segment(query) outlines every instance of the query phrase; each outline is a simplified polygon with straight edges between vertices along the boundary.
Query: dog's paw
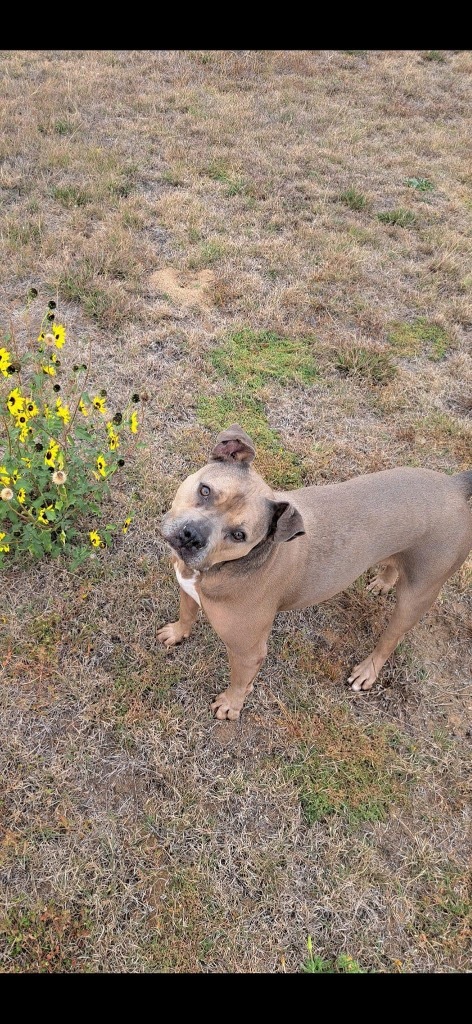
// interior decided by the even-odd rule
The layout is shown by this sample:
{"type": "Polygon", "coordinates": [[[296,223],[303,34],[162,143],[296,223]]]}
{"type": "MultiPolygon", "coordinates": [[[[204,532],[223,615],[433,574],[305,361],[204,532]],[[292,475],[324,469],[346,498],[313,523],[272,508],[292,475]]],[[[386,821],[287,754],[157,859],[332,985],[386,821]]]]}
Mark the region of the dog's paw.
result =
{"type": "Polygon", "coordinates": [[[211,705],[211,710],[213,711],[214,717],[220,720],[229,720],[233,721],[238,719],[240,715],[240,708],[238,709],[231,704],[226,694],[222,692],[211,705]]]}
{"type": "Polygon", "coordinates": [[[372,656],[371,655],[352,670],[351,674],[348,678],[348,681],[351,685],[351,689],[355,691],[365,691],[370,690],[377,678],[378,674],[376,670],[372,656]]]}
{"type": "Polygon", "coordinates": [[[366,590],[376,596],[388,593],[391,588],[391,584],[387,583],[383,580],[382,576],[377,576],[366,588],[366,590]]]}
{"type": "Polygon", "coordinates": [[[172,623],[169,623],[157,631],[157,640],[165,645],[165,647],[169,648],[180,642],[183,639],[189,636],[189,631],[185,631],[179,622],[172,623]]]}
{"type": "Polygon", "coordinates": [[[393,588],[398,578],[398,574],[395,568],[389,565],[384,568],[384,570],[377,575],[365,589],[376,596],[386,594],[393,588]]]}

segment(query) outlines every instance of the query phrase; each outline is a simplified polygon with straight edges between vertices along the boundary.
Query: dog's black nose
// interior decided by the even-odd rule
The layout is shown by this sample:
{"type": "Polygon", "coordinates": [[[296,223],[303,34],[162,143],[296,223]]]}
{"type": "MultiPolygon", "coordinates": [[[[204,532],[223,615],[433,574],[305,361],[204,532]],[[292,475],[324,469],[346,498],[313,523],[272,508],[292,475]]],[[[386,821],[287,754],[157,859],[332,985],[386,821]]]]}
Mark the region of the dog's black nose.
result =
{"type": "Polygon", "coordinates": [[[205,540],[199,532],[194,526],[187,525],[178,532],[178,539],[179,545],[184,548],[192,548],[197,550],[204,546],[205,540]]]}

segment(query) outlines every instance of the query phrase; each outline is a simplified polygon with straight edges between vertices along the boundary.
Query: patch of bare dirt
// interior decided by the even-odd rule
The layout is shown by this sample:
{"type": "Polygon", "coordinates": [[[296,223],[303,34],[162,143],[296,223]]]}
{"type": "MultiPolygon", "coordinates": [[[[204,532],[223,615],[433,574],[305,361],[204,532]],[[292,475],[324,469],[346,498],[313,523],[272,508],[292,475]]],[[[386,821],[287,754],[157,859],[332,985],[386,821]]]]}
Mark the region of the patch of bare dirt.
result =
{"type": "Polygon", "coordinates": [[[211,304],[211,300],[208,288],[214,281],[214,272],[210,269],[204,269],[194,272],[177,270],[173,268],[164,268],[153,273],[148,281],[153,290],[170,298],[173,303],[187,307],[197,306],[205,307],[211,304]]]}

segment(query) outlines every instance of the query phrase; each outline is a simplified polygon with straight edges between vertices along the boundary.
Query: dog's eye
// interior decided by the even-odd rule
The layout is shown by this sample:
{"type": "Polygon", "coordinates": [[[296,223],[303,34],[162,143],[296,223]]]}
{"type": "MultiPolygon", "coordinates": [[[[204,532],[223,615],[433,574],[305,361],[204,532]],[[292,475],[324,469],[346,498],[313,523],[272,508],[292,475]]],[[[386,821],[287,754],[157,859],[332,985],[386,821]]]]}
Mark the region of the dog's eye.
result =
{"type": "Polygon", "coordinates": [[[237,541],[244,541],[246,538],[246,534],[241,530],[236,530],[232,532],[232,537],[237,541]]]}
{"type": "Polygon", "coordinates": [[[199,489],[199,494],[204,497],[207,497],[210,493],[210,488],[206,485],[201,485],[199,489]]]}

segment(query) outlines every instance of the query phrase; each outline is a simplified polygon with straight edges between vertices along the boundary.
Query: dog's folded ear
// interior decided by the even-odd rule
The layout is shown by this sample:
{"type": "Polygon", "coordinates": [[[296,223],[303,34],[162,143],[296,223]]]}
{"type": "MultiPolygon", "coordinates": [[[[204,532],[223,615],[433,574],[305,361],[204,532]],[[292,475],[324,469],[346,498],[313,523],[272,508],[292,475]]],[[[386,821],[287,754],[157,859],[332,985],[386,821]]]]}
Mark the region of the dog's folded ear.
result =
{"type": "Polygon", "coordinates": [[[249,463],[255,458],[255,446],[251,439],[238,424],[234,424],[226,430],[222,432],[217,436],[214,448],[210,456],[210,460],[220,461],[233,460],[244,463],[249,463]]]}
{"type": "Polygon", "coordinates": [[[270,508],[269,514],[271,515],[267,537],[271,537],[277,542],[285,542],[305,533],[304,525],[302,517],[298,510],[288,502],[284,501],[268,501],[270,508]]]}

